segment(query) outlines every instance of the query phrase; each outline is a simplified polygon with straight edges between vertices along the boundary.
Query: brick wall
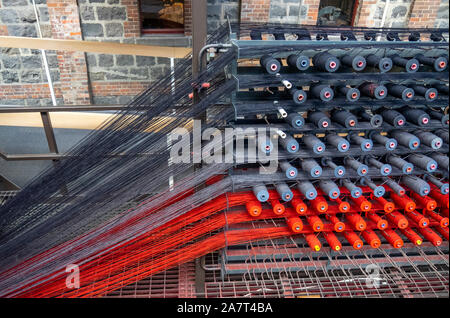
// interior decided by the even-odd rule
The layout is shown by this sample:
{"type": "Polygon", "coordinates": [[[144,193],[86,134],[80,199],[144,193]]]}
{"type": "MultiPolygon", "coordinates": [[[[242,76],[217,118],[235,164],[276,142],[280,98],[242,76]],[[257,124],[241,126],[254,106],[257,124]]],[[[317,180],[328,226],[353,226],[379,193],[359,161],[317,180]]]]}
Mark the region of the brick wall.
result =
{"type": "Polygon", "coordinates": [[[387,6],[386,4],[386,0],[379,1],[371,0],[364,0],[360,2],[359,14],[355,21],[355,25],[369,27],[408,27],[409,20],[410,18],[412,5],[415,0],[391,0],[387,6]],[[381,26],[383,16],[386,11],[384,24],[381,26]]]}
{"type": "MultiPolygon", "coordinates": [[[[5,104],[47,105],[51,103],[49,92],[44,90],[38,94],[34,93],[29,96],[41,96],[43,99],[37,99],[24,95],[23,85],[28,91],[31,84],[37,84],[37,87],[41,88],[40,83],[46,82],[46,75],[43,69],[41,54],[39,50],[22,49],[4,48],[0,48],[0,103],[5,104]],[[17,93],[13,92],[17,89],[17,93]]],[[[37,37],[36,21],[33,7],[30,0],[0,0],[0,35],[37,37]]],[[[36,2],[40,17],[40,26],[44,37],[51,37],[52,33],[48,10],[45,0],[36,0],[36,2]]],[[[47,56],[52,80],[58,87],[60,79],[60,73],[57,55],[56,51],[48,51],[47,56]]],[[[62,95],[58,101],[62,103],[62,95]]]]}
{"type": "MultiPolygon", "coordinates": [[[[60,51],[57,56],[60,73],[60,88],[65,104],[91,104],[91,99],[89,89],[89,85],[85,53],[81,52],[76,52],[60,51]]],[[[80,40],[82,39],[77,0],[47,0],[48,11],[51,24],[52,37],[56,39],[65,39],[80,40]]]]}
{"type": "Polygon", "coordinates": [[[409,22],[409,27],[434,27],[437,14],[439,8],[442,0],[415,0],[412,6],[411,12],[411,16],[409,22]]]}
{"type": "Polygon", "coordinates": [[[192,0],[185,0],[184,3],[184,25],[185,35],[189,36],[192,32],[192,0]]]}
{"type": "Polygon", "coordinates": [[[242,5],[241,10],[241,22],[268,22],[269,20],[270,8],[271,4],[271,0],[242,0],[241,5],[242,5]]]}

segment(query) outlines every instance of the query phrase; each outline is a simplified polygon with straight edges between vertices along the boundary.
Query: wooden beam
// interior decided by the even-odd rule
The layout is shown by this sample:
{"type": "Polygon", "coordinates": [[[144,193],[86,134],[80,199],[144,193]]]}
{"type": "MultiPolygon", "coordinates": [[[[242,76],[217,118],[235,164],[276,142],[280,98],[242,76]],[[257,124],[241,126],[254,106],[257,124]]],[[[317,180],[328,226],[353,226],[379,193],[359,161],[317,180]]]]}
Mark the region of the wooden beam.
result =
{"type": "MultiPolygon", "coordinates": [[[[99,129],[104,122],[113,118],[118,115],[115,113],[103,113],[81,112],[54,112],[49,115],[51,119],[53,128],[70,129],[76,129],[95,130],[99,129]]],[[[0,126],[13,127],[33,127],[42,128],[43,125],[40,113],[4,113],[0,114],[0,126]]],[[[158,116],[148,123],[148,127],[143,131],[150,132],[156,132],[160,130],[160,126],[162,122],[169,123],[173,121],[176,117],[158,116]]],[[[184,128],[191,129],[192,122],[189,117],[185,119],[190,121],[185,123],[184,128]]],[[[136,116],[133,115],[126,115],[132,118],[136,116]]]]}
{"type": "Polygon", "coordinates": [[[110,42],[85,41],[57,39],[20,37],[4,36],[0,36],[0,47],[37,49],[63,51],[77,51],[93,53],[130,55],[147,56],[174,58],[183,58],[191,52],[191,48],[179,47],[156,46],[110,42]]]}

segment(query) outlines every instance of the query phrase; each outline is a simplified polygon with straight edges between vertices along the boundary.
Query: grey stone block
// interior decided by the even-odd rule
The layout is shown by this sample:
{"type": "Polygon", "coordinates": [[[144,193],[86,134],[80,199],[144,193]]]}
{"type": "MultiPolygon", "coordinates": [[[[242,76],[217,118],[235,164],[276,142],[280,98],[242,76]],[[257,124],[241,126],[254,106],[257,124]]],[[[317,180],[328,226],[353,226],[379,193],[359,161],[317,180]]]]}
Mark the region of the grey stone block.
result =
{"type": "Polygon", "coordinates": [[[52,34],[51,25],[49,24],[41,24],[41,28],[42,36],[45,38],[52,38],[52,34]]]}
{"type": "Polygon", "coordinates": [[[294,5],[290,5],[292,6],[289,6],[289,16],[295,16],[295,17],[299,16],[299,6],[294,5]]]}
{"type": "Polygon", "coordinates": [[[406,15],[407,11],[407,10],[406,6],[398,6],[394,8],[391,15],[392,18],[403,17],[406,15]]]}
{"type": "Polygon", "coordinates": [[[308,7],[303,5],[301,6],[300,7],[300,15],[302,18],[306,18],[308,9],[308,7]]]}
{"type": "Polygon", "coordinates": [[[54,68],[58,68],[59,66],[58,60],[56,55],[51,55],[47,54],[47,62],[49,66],[50,69],[54,68]]]}
{"type": "Polygon", "coordinates": [[[439,22],[438,26],[436,27],[443,28],[449,28],[449,22],[444,20],[444,21],[439,22]]]}
{"type": "Polygon", "coordinates": [[[441,6],[438,11],[437,14],[437,19],[448,19],[449,17],[449,7],[448,5],[446,6],[441,6]]]}
{"type": "Polygon", "coordinates": [[[166,67],[162,66],[155,66],[150,69],[150,76],[152,81],[155,81],[169,74],[170,70],[166,67]]]}
{"type": "Polygon", "coordinates": [[[220,19],[222,15],[222,5],[209,5],[207,8],[207,12],[208,18],[211,18],[220,19]]]}
{"type": "Polygon", "coordinates": [[[119,4],[120,2],[120,0],[107,0],[107,3],[110,4],[119,4]]]}
{"type": "Polygon", "coordinates": [[[19,77],[17,72],[11,71],[2,71],[1,74],[2,74],[3,82],[4,83],[8,84],[13,83],[18,83],[19,81],[19,77]]]}
{"type": "Polygon", "coordinates": [[[19,17],[16,10],[10,9],[0,9],[0,21],[6,24],[13,23],[18,23],[20,22],[19,17]]]}
{"type": "Polygon", "coordinates": [[[1,54],[12,55],[20,55],[20,50],[17,48],[1,48],[0,46],[0,52],[1,54]]]}
{"type": "Polygon", "coordinates": [[[93,67],[97,66],[97,55],[95,54],[86,53],[86,59],[88,66],[89,67],[93,67]]]}
{"type": "Polygon", "coordinates": [[[105,73],[103,72],[90,72],[89,75],[91,81],[101,81],[105,80],[105,73]]]}
{"type": "MultiPolygon", "coordinates": [[[[35,0],[35,2],[37,5],[40,4],[46,4],[47,2],[47,0],[35,0]]],[[[31,5],[33,1],[31,0],[29,0],[29,2],[31,5]]]]}
{"type": "MultiPolygon", "coordinates": [[[[231,22],[237,22],[238,18],[239,10],[239,8],[237,4],[227,4],[223,5],[223,19],[226,19],[227,15],[228,16],[231,22]]],[[[224,22],[226,20],[224,20],[220,22],[224,22]]]]}
{"type": "Polygon", "coordinates": [[[22,62],[23,68],[28,69],[41,69],[42,67],[42,61],[41,56],[36,55],[33,55],[29,56],[22,56],[22,62]]]}
{"type": "Polygon", "coordinates": [[[118,80],[129,79],[128,73],[128,69],[122,68],[115,68],[105,72],[105,78],[108,80],[118,80]]]}
{"type": "Polygon", "coordinates": [[[270,17],[284,17],[287,15],[286,8],[285,6],[273,5],[271,5],[270,10],[270,17]]]}
{"type": "Polygon", "coordinates": [[[81,27],[83,35],[87,37],[103,37],[104,35],[103,31],[103,27],[101,24],[97,23],[81,23],[81,27]]]}
{"type": "Polygon", "coordinates": [[[136,56],[136,65],[139,66],[151,66],[156,64],[156,59],[155,57],[143,56],[136,56]]]}
{"type": "Polygon", "coordinates": [[[120,104],[124,105],[129,103],[134,97],[135,96],[119,96],[118,100],[119,104],[120,104]]]}
{"type": "Polygon", "coordinates": [[[90,3],[105,3],[105,0],[89,0],[90,3]]]}
{"type": "Polygon", "coordinates": [[[30,7],[26,8],[24,8],[18,11],[20,18],[21,21],[25,23],[32,23],[36,22],[36,17],[34,11],[34,9],[30,7]]]}
{"type": "Polygon", "coordinates": [[[189,47],[190,45],[190,37],[182,36],[179,36],[175,37],[147,37],[137,38],[136,40],[136,44],[154,45],[167,46],[185,47],[189,47]]]}
{"type": "Polygon", "coordinates": [[[129,66],[134,65],[134,57],[131,55],[116,55],[116,65],[119,66],[129,66]]]}
{"type": "Polygon", "coordinates": [[[26,105],[29,106],[41,106],[41,100],[39,99],[26,99],[26,105]]]}
{"type": "Polygon", "coordinates": [[[2,0],[2,3],[4,7],[17,6],[24,6],[28,5],[27,0],[2,0]]]}
{"type": "Polygon", "coordinates": [[[131,68],[129,73],[132,75],[136,76],[143,80],[148,80],[149,78],[149,72],[148,68],[131,68]]]}
{"type": "MultiPolygon", "coordinates": [[[[60,74],[59,70],[50,70],[50,75],[53,82],[59,82],[60,80],[60,74]]],[[[45,75],[45,79],[46,81],[46,77],[45,75]]]]}
{"type": "Polygon", "coordinates": [[[90,21],[95,20],[94,8],[91,6],[81,6],[80,9],[81,21],[90,21]]]}
{"type": "Polygon", "coordinates": [[[407,26],[407,25],[406,21],[399,21],[395,22],[392,22],[391,27],[394,28],[403,28],[407,26]]]}
{"type": "Polygon", "coordinates": [[[20,75],[21,79],[22,82],[29,83],[37,83],[41,82],[41,72],[37,70],[23,70],[20,75]]]}
{"type": "Polygon", "coordinates": [[[158,57],[157,60],[157,65],[161,65],[170,66],[170,58],[160,57],[158,57]]]}
{"type": "Polygon", "coordinates": [[[98,58],[98,65],[101,67],[112,67],[114,64],[114,59],[112,55],[102,54],[100,54],[98,58]]]}
{"type": "Polygon", "coordinates": [[[0,58],[1,59],[3,63],[3,67],[6,69],[20,69],[21,65],[20,57],[16,56],[2,55],[0,58]]]}
{"type": "Polygon", "coordinates": [[[121,23],[107,23],[105,26],[106,36],[109,37],[122,37],[124,32],[123,24],[121,23]]]}
{"type": "Polygon", "coordinates": [[[97,7],[97,16],[99,20],[109,21],[114,20],[126,20],[126,9],[123,7],[97,7]]]}
{"type": "Polygon", "coordinates": [[[375,13],[374,14],[374,19],[382,19],[382,18],[384,11],[384,7],[378,6],[376,9],[375,13]]]}
{"type": "Polygon", "coordinates": [[[118,99],[116,96],[93,96],[93,103],[97,105],[119,104],[118,99]]]}
{"type": "Polygon", "coordinates": [[[219,22],[217,21],[213,21],[209,20],[207,23],[207,30],[208,34],[212,34],[213,33],[217,30],[219,26],[219,22]]]}
{"type": "Polygon", "coordinates": [[[2,103],[9,105],[19,106],[24,105],[24,100],[22,99],[9,99],[5,101],[2,103]]]}
{"type": "Polygon", "coordinates": [[[34,25],[7,25],[8,33],[11,36],[32,37],[37,37],[37,33],[36,29],[34,25]]]}
{"type": "Polygon", "coordinates": [[[40,7],[39,10],[39,17],[41,22],[48,22],[49,20],[49,15],[48,8],[46,7],[40,7]]]}

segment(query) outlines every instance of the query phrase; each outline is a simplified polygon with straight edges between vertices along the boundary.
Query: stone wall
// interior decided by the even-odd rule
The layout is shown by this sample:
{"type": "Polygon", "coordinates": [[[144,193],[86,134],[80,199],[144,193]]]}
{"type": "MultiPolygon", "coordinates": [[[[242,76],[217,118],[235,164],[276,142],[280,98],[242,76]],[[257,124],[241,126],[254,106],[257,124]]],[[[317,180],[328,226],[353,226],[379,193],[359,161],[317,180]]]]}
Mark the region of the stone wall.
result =
{"type": "Polygon", "coordinates": [[[386,0],[364,0],[360,2],[360,6],[356,20],[356,25],[368,27],[408,27],[409,22],[412,10],[412,5],[415,0],[390,0],[388,6],[386,0]],[[383,16],[386,10],[384,23],[382,24],[383,16]]]}
{"type": "Polygon", "coordinates": [[[269,18],[269,22],[276,22],[281,23],[279,22],[287,23],[296,24],[305,19],[306,15],[306,11],[304,6],[302,6],[301,1],[291,0],[272,0],[270,6],[269,18]],[[303,19],[300,18],[300,13],[302,7],[303,11],[303,19]]]}
{"type": "Polygon", "coordinates": [[[303,24],[315,25],[317,20],[318,8],[321,1],[313,0],[272,0],[270,4],[269,22],[276,23],[303,24]]]}
{"type": "Polygon", "coordinates": [[[449,28],[449,0],[441,0],[437,14],[435,22],[434,27],[445,28],[449,28]]]}
{"type": "MultiPolygon", "coordinates": [[[[43,67],[43,63],[40,50],[4,48],[0,48],[0,100],[5,99],[1,104],[13,104],[40,105],[46,105],[51,103],[49,92],[45,91],[49,89],[42,86],[42,92],[38,91],[32,91],[33,95],[26,96],[25,92],[29,92],[28,87],[32,84],[45,83],[47,80],[43,67]],[[6,89],[7,86],[18,87],[17,91],[6,89]],[[39,96],[42,98],[33,98],[29,96],[39,96]],[[20,89],[19,86],[25,86],[26,89],[20,89]]],[[[31,0],[0,0],[0,35],[20,36],[29,37],[37,37],[38,33],[35,15],[31,0]]],[[[35,0],[39,11],[41,31],[44,37],[51,37],[52,35],[50,20],[46,0],[35,0]]],[[[47,56],[52,80],[57,87],[60,80],[60,73],[58,65],[57,53],[54,51],[48,51],[47,56]]]]}
{"type": "MultiPolygon", "coordinates": [[[[127,55],[57,52],[47,52],[49,65],[56,92],[58,104],[124,104],[158,78],[169,72],[170,59],[127,55]]],[[[43,37],[54,38],[79,39],[153,45],[178,46],[191,46],[190,37],[181,36],[161,37],[140,37],[140,29],[138,0],[36,0],[40,15],[43,37]],[[65,13],[58,13],[59,8],[66,8],[67,4],[79,4],[65,13]],[[67,23],[62,20],[72,13],[76,15],[72,20],[76,23],[67,23]],[[53,21],[49,16],[49,12],[55,12],[53,21]]],[[[0,104],[31,105],[50,105],[51,101],[40,50],[0,48],[0,104]]],[[[31,0],[0,0],[0,30],[6,30],[3,35],[37,37],[36,21],[31,0]]],[[[224,18],[224,13],[218,17],[224,18]]]]}
{"type": "MultiPolygon", "coordinates": [[[[105,54],[51,52],[47,52],[51,75],[55,87],[58,103],[125,103],[159,77],[169,72],[170,59],[161,58],[105,54]]],[[[170,36],[140,36],[139,0],[36,0],[40,17],[43,37],[79,39],[153,45],[182,46],[191,46],[191,36],[180,35],[170,36]],[[68,10],[67,14],[59,12],[61,6],[68,10]],[[74,19],[67,19],[72,13],[74,19]]],[[[320,0],[206,0],[208,5],[207,21],[209,34],[214,32],[218,26],[227,21],[227,15],[233,23],[239,20],[239,3],[241,3],[241,22],[272,22],[316,24],[320,0]]],[[[0,48],[0,104],[47,105],[51,103],[45,74],[39,50],[0,48]]],[[[356,26],[379,27],[384,13],[386,12],[384,27],[448,27],[448,0],[391,0],[386,7],[386,0],[360,0],[355,22],[356,26]]],[[[0,0],[0,35],[37,37],[36,22],[31,0],[0,0]]],[[[191,4],[193,0],[185,0],[185,34],[189,35],[191,31],[191,4]]]]}
{"type": "MultiPolygon", "coordinates": [[[[115,95],[98,90],[92,90],[94,104],[124,104],[141,91],[131,90],[127,82],[139,82],[143,85],[148,85],[160,76],[169,72],[170,60],[166,58],[161,58],[125,55],[103,54],[87,53],[88,74],[91,82],[99,88],[103,82],[115,87],[115,95]]],[[[188,46],[191,42],[183,36],[178,42],[176,38],[156,38],[140,37],[140,32],[133,34],[135,26],[130,30],[130,19],[139,19],[139,14],[135,12],[138,8],[138,0],[79,0],[79,7],[82,33],[85,40],[106,41],[118,42],[135,44],[188,46]]]]}
{"type": "Polygon", "coordinates": [[[212,33],[221,25],[227,21],[227,15],[231,23],[232,22],[238,22],[239,8],[239,0],[207,0],[207,21],[208,33],[212,33]]]}
{"type": "Polygon", "coordinates": [[[409,18],[411,13],[411,8],[412,0],[390,0],[388,5],[386,7],[386,0],[382,0],[378,2],[378,3],[374,17],[374,25],[379,25],[383,27],[408,27],[409,18]],[[383,15],[386,9],[385,20],[383,25],[381,25],[383,15]]]}

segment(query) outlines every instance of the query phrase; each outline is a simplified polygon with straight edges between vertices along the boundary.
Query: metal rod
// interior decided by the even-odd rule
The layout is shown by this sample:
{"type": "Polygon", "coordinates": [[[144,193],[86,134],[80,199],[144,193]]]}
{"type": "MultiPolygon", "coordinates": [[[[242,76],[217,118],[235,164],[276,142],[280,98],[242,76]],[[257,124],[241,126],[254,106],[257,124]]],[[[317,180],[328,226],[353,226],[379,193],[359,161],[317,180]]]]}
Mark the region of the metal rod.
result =
{"type": "MultiPolygon", "coordinates": [[[[50,93],[53,106],[56,106],[57,104],[53,85],[47,59],[46,52],[44,49],[41,49],[42,58],[44,65],[45,72],[47,77],[47,81],[49,86],[50,93]]],[[[35,15],[39,38],[42,38],[42,34],[40,24],[39,16],[35,2],[35,0],[32,0],[35,15]]]]}

